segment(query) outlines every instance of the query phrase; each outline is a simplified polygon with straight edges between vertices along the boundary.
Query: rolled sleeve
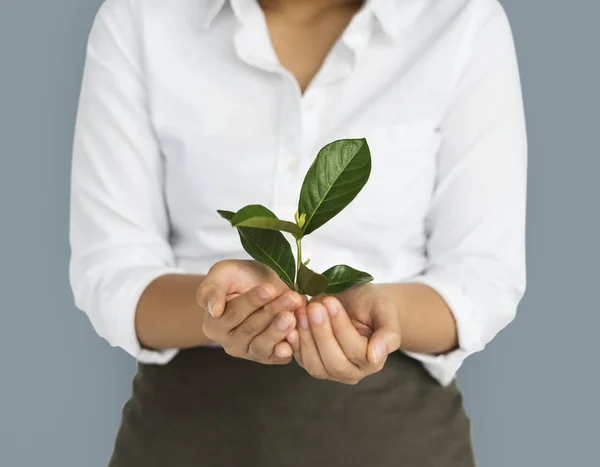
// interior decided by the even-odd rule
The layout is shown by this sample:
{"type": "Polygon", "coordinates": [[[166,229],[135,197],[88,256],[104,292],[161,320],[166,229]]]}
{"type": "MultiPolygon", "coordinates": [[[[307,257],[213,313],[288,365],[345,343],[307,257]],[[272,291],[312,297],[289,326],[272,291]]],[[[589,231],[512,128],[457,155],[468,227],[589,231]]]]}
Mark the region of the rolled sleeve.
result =
{"type": "Polygon", "coordinates": [[[127,0],[108,0],[102,6],[96,18],[89,38],[74,139],[71,185],[70,230],[71,255],[69,273],[76,306],[87,314],[96,332],[114,346],[120,347],[141,361],[149,363],[167,363],[178,349],[148,350],[140,346],[135,329],[135,314],[140,297],[148,285],[160,275],[185,272],[177,266],[169,241],[169,222],[163,194],[163,159],[150,121],[141,56],[137,39],[135,16],[127,0]]]}
{"type": "Polygon", "coordinates": [[[71,280],[78,308],[86,312],[96,332],[113,346],[121,348],[142,363],[166,364],[177,354],[178,349],[170,349],[152,350],[142,347],[137,337],[135,326],[135,314],[140,297],[149,284],[157,278],[165,274],[182,273],[181,269],[165,266],[150,266],[147,261],[143,265],[133,266],[133,260],[110,261],[106,255],[104,259],[95,258],[90,261],[72,261],[71,280]],[[104,265],[111,263],[109,269],[104,265]]]}
{"type": "Polygon", "coordinates": [[[527,154],[525,123],[517,61],[510,27],[502,6],[495,2],[480,2],[481,8],[473,14],[473,32],[465,43],[464,53],[457,63],[456,85],[450,97],[447,111],[440,126],[442,142],[438,157],[438,175],[426,222],[428,263],[424,273],[410,280],[430,286],[445,300],[455,319],[458,335],[458,349],[438,356],[411,353],[442,385],[450,384],[466,357],[483,349],[499,331],[514,319],[517,307],[525,289],[525,221],[527,154]]]}
{"type": "Polygon", "coordinates": [[[429,274],[413,278],[411,282],[424,284],[436,291],[446,303],[453,314],[456,323],[459,343],[458,348],[451,352],[440,355],[429,355],[410,352],[405,352],[410,356],[420,361],[428,372],[445,387],[450,384],[464,361],[470,354],[483,349],[480,332],[474,324],[476,320],[474,315],[475,309],[464,287],[453,280],[449,280],[442,275],[429,274]]]}

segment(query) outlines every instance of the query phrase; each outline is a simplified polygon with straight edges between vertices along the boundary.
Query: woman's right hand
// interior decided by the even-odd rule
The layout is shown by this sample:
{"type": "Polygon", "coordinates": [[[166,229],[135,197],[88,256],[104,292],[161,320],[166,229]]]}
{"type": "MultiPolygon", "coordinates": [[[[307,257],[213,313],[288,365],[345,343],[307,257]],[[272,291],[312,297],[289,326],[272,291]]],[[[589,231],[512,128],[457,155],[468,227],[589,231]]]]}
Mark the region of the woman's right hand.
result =
{"type": "Polygon", "coordinates": [[[213,265],[197,290],[197,302],[206,311],[202,330],[208,338],[220,344],[229,355],[254,361],[265,364],[287,364],[293,359],[293,351],[286,338],[296,327],[295,310],[305,305],[304,297],[290,289],[270,268],[257,262],[249,260],[225,260],[213,265]]]}

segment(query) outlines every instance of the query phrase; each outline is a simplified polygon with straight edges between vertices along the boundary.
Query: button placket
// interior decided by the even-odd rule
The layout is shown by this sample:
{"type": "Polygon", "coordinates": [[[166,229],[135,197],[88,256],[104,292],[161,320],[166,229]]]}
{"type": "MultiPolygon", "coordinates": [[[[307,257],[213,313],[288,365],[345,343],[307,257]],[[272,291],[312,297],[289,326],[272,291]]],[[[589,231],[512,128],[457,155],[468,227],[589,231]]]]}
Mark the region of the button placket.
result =
{"type": "Polygon", "coordinates": [[[301,162],[297,152],[288,150],[286,147],[282,147],[281,150],[282,164],[281,164],[284,169],[284,173],[282,177],[282,184],[284,185],[284,189],[288,192],[290,197],[294,197],[298,194],[295,192],[295,188],[298,183],[299,170],[301,162]]]}
{"type": "Polygon", "coordinates": [[[302,132],[303,151],[311,151],[317,138],[319,127],[319,118],[321,107],[321,99],[322,97],[321,90],[316,88],[307,90],[307,91],[301,102],[302,132]]]}
{"type": "Polygon", "coordinates": [[[287,216],[292,216],[296,207],[300,183],[299,178],[299,169],[301,165],[300,154],[296,141],[301,141],[299,135],[291,135],[292,128],[288,125],[284,125],[282,129],[281,141],[278,148],[277,173],[277,179],[275,183],[277,201],[286,211],[290,211],[287,216]]]}
{"type": "Polygon", "coordinates": [[[298,160],[293,158],[293,159],[290,160],[288,164],[288,171],[292,176],[296,174],[299,168],[299,164],[300,165],[298,160]]]}

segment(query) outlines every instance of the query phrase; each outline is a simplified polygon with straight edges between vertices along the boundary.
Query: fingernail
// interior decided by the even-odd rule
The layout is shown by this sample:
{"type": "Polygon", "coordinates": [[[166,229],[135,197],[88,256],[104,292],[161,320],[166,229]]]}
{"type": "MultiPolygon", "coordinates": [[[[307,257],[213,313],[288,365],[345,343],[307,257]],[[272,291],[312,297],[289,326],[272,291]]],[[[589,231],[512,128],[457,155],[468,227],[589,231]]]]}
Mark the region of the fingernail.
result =
{"type": "Polygon", "coordinates": [[[207,305],[208,311],[211,316],[214,316],[214,310],[217,303],[217,298],[213,296],[208,300],[207,305]]]}
{"type": "Polygon", "coordinates": [[[271,288],[263,287],[261,287],[259,291],[259,295],[262,300],[267,300],[273,297],[273,292],[271,288]]]}
{"type": "Polygon", "coordinates": [[[328,311],[330,316],[333,317],[337,315],[339,310],[337,304],[332,300],[328,300],[324,302],[324,303],[328,311]]]}
{"type": "Polygon", "coordinates": [[[280,317],[277,322],[276,326],[277,326],[278,331],[282,332],[288,330],[291,324],[291,321],[286,317],[280,317]]]}
{"type": "Polygon", "coordinates": [[[387,349],[386,345],[382,342],[378,342],[377,344],[376,342],[373,352],[373,358],[374,362],[378,362],[382,359],[384,358],[387,353],[387,349]]]}
{"type": "Polygon", "coordinates": [[[311,308],[309,312],[312,323],[316,325],[319,325],[323,323],[324,319],[323,307],[319,305],[320,306],[315,306],[311,308]]]}
{"type": "Polygon", "coordinates": [[[293,346],[295,346],[297,343],[298,339],[298,335],[296,330],[294,330],[288,334],[287,339],[289,343],[293,346]]]}
{"type": "Polygon", "coordinates": [[[298,320],[298,324],[301,329],[305,330],[309,328],[309,324],[308,319],[306,314],[302,313],[303,314],[299,314],[297,320],[298,320]]]}
{"type": "Polygon", "coordinates": [[[278,352],[277,352],[279,357],[286,358],[292,355],[293,353],[292,349],[288,346],[285,346],[278,348],[278,352]]]}
{"type": "Polygon", "coordinates": [[[296,307],[301,303],[296,295],[287,295],[285,299],[285,306],[288,308],[293,309],[296,307]]]}

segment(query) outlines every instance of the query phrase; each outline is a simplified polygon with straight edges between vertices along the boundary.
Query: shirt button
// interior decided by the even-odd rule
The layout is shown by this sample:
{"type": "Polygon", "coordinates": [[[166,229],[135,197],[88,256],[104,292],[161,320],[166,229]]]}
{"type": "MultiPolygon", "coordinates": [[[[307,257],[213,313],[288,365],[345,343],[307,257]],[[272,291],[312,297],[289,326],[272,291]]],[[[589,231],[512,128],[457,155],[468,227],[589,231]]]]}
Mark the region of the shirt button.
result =
{"type": "Polygon", "coordinates": [[[307,111],[309,112],[313,112],[317,106],[318,100],[318,95],[315,90],[312,90],[305,98],[305,106],[307,111]]]}
{"type": "Polygon", "coordinates": [[[291,161],[290,161],[288,165],[288,170],[292,172],[296,172],[298,170],[299,166],[299,164],[297,160],[295,159],[291,161]]]}

